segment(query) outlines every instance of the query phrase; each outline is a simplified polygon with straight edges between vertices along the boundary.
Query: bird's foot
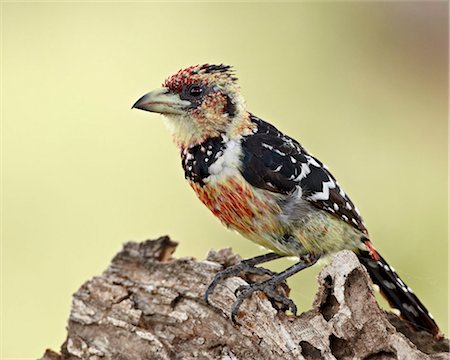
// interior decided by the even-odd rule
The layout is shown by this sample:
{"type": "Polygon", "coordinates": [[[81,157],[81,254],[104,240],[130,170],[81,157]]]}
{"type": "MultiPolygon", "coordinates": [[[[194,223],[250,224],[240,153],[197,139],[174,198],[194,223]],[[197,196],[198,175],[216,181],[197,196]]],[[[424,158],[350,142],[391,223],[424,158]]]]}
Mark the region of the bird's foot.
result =
{"type": "Polygon", "coordinates": [[[285,294],[281,294],[276,287],[283,284],[286,279],[302,270],[315,264],[320,257],[320,255],[309,254],[305,256],[300,257],[299,262],[279,273],[275,273],[267,269],[255,266],[256,265],[283,257],[275,253],[269,253],[245,260],[238,264],[228,268],[216,274],[213,280],[206,290],[204,297],[206,303],[209,303],[208,299],[210,295],[221,281],[229,277],[237,275],[244,272],[248,274],[269,275],[269,279],[261,282],[257,282],[247,285],[241,286],[235,291],[237,299],[233,305],[231,313],[231,320],[236,324],[236,317],[240,307],[245,299],[249,297],[256,291],[261,291],[265,293],[274,306],[281,310],[290,310],[295,316],[297,312],[297,308],[293,301],[287,297],[288,293],[286,288],[285,294]]]}
{"type": "Polygon", "coordinates": [[[231,314],[231,319],[236,325],[236,317],[238,313],[240,307],[245,299],[249,298],[254,292],[259,291],[263,292],[278,310],[290,310],[295,316],[297,313],[297,307],[291,299],[285,295],[277,291],[277,286],[281,284],[276,277],[275,277],[263,282],[246,285],[242,285],[235,290],[235,294],[237,298],[232,307],[231,314]]]}
{"type": "Polygon", "coordinates": [[[286,296],[288,295],[281,295],[277,290],[277,286],[281,284],[289,277],[304,269],[309,267],[316,263],[320,257],[320,255],[309,254],[309,255],[300,257],[300,261],[283,271],[274,275],[268,280],[258,283],[251,284],[246,286],[242,286],[237,289],[237,299],[232,308],[231,317],[233,323],[236,323],[236,317],[240,307],[244,300],[252,295],[256,291],[261,291],[265,293],[274,305],[281,303],[285,310],[290,309],[293,314],[296,315],[297,309],[293,301],[286,296]]]}
{"type": "MultiPolygon", "coordinates": [[[[217,273],[205,292],[204,297],[205,302],[209,305],[209,297],[215,289],[219,283],[230,277],[236,276],[242,273],[262,276],[267,275],[272,276],[276,274],[268,269],[261,267],[256,267],[256,264],[261,263],[254,260],[257,258],[251,258],[253,259],[244,260],[237,264],[233,266],[227,268],[217,273]]],[[[269,261],[277,257],[271,256],[267,261],[269,261]]],[[[271,255],[271,253],[265,255],[271,255]]]]}

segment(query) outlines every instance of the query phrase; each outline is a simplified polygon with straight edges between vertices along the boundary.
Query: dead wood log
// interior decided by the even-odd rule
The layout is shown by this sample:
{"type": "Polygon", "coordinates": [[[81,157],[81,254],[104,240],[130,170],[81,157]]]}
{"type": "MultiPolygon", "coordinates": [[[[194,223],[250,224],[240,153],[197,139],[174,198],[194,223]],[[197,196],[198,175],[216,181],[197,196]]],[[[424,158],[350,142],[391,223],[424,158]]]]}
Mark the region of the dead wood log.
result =
{"type": "Polygon", "coordinates": [[[234,326],[228,317],[231,306],[235,299],[234,290],[246,281],[242,278],[236,277],[226,280],[211,297],[214,307],[206,305],[202,299],[205,288],[216,272],[239,261],[239,257],[227,249],[209,253],[207,260],[199,261],[192,258],[172,259],[177,243],[165,236],[153,241],[126,243],[103,274],[88,281],[74,294],[72,308],[68,324],[67,338],[59,354],[48,349],[42,359],[46,360],[105,359],[243,359],[364,359],[368,360],[385,359],[449,359],[448,340],[435,341],[428,333],[414,331],[393,314],[387,314],[379,308],[372,292],[369,276],[351,251],[338,252],[318,276],[319,288],[312,309],[296,317],[276,310],[263,293],[256,293],[243,304],[238,318],[241,326],[234,326]]]}

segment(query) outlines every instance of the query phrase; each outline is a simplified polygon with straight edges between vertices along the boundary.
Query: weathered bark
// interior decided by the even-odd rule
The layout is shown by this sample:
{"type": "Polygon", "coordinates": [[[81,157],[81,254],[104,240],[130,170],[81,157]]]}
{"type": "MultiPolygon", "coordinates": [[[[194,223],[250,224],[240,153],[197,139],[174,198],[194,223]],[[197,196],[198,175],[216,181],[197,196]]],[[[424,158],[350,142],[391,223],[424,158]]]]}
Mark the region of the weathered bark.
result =
{"type": "Polygon", "coordinates": [[[256,293],[242,305],[238,318],[240,326],[233,325],[228,317],[231,306],[235,299],[234,290],[246,281],[237,277],[226,280],[210,298],[214,306],[205,305],[202,294],[216,272],[239,261],[239,257],[227,249],[209,253],[207,260],[199,261],[192,258],[172,259],[177,244],[165,236],[157,240],[140,243],[130,242],[116,255],[108,269],[100,276],[88,281],[75,293],[69,321],[67,338],[61,348],[61,355],[48,349],[42,359],[205,359],[417,359],[449,359],[448,340],[435,341],[429,334],[415,332],[393,314],[387,314],[379,308],[371,290],[371,283],[365,270],[352,252],[342,251],[334,256],[330,265],[326,266],[318,276],[319,288],[312,309],[296,317],[275,310],[264,294],[256,293]]]}

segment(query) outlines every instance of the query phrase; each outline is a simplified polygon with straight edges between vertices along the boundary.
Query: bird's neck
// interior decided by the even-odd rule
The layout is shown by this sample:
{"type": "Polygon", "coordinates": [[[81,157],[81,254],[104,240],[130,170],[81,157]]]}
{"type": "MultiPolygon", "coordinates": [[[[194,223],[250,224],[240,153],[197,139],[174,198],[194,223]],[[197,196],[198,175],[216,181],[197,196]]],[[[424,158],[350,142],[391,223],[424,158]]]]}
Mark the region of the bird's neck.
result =
{"type": "Polygon", "coordinates": [[[253,132],[255,125],[250,119],[250,115],[248,112],[244,112],[237,115],[227,122],[226,126],[214,126],[220,124],[223,119],[209,119],[209,121],[201,126],[198,126],[198,122],[196,119],[175,117],[166,117],[165,123],[167,124],[172,135],[173,140],[177,147],[182,150],[191,148],[203,143],[209,139],[222,136],[229,139],[233,139],[247,135],[253,132]]]}

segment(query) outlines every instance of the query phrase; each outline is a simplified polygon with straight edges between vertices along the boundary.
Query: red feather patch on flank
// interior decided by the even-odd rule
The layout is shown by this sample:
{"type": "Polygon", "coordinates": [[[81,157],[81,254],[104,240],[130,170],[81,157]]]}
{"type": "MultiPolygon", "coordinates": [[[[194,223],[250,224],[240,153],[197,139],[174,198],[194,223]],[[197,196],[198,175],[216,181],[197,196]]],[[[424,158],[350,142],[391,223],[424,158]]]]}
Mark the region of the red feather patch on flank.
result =
{"type": "Polygon", "coordinates": [[[380,256],[379,255],[369,240],[368,240],[364,242],[368,249],[371,256],[374,260],[378,261],[380,260],[380,256]]]}

